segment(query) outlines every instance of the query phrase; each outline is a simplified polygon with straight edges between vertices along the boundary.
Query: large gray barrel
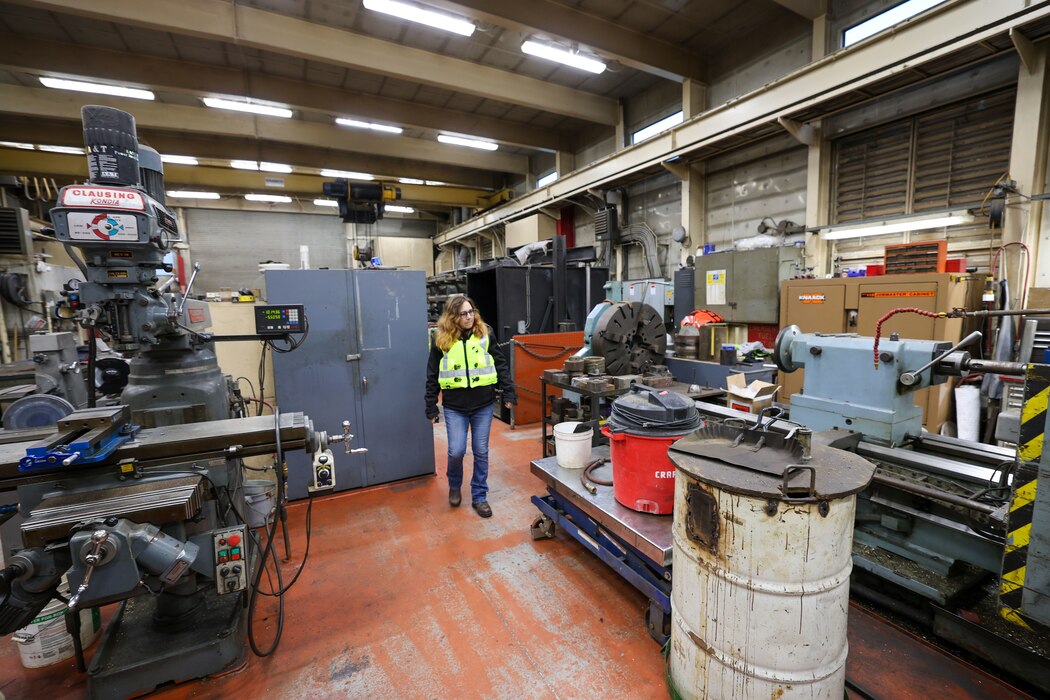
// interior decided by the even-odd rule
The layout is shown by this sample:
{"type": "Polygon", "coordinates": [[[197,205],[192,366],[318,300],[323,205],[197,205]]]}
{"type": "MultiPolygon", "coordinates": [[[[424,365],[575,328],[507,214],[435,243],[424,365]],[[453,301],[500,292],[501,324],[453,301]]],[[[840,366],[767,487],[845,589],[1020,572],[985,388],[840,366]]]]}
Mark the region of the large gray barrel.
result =
{"type": "Polygon", "coordinates": [[[816,446],[806,460],[803,441],[750,431],[734,446],[741,429],[711,424],[674,444],[668,454],[677,468],[673,531],[673,568],[670,676],[673,686],[683,698],[795,698],[840,700],[844,695],[848,598],[856,493],[870,481],[875,466],[855,454],[816,446]],[[751,451],[761,436],[765,447],[751,451]]]}

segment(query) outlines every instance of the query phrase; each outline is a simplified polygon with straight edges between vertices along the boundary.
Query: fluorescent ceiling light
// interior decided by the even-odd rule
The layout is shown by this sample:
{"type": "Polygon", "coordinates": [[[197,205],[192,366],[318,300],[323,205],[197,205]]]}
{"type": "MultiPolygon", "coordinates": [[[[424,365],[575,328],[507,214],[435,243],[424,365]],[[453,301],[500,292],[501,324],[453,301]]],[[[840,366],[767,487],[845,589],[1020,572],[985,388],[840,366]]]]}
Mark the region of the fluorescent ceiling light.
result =
{"type": "Polygon", "coordinates": [[[839,240],[878,235],[883,235],[975,223],[976,217],[965,211],[958,212],[938,212],[915,216],[895,217],[863,223],[824,227],[819,230],[824,240],[839,240]]]}
{"type": "Polygon", "coordinates": [[[556,181],[559,176],[557,170],[552,172],[538,179],[536,184],[538,188],[544,187],[556,181]]]}
{"type": "Polygon", "coordinates": [[[283,203],[291,203],[292,199],[291,197],[278,195],[249,193],[244,195],[244,198],[249,201],[258,202],[283,203]]]}
{"type": "Polygon", "coordinates": [[[363,180],[371,181],[375,179],[373,175],[365,173],[328,169],[322,169],[320,173],[321,177],[330,177],[363,180]]]}
{"type": "Polygon", "coordinates": [[[347,118],[336,118],[335,121],[339,125],[351,127],[378,131],[396,134],[401,134],[404,130],[400,127],[368,122],[347,118]]]}
{"type": "Polygon", "coordinates": [[[426,179],[425,184],[429,186],[445,186],[447,183],[440,181],[427,180],[426,179]]]}
{"type": "Polygon", "coordinates": [[[292,173],[292,168],[290,165],[277,163],[265,162],[260,162],[258,167],[260,171],[278,173],[292,173]]]}
{"type": "Polygon", "coordinates": [[[174,198],[205,199],[212,200],[216,200],[220,199],[220,194],[213,192],[191,191],[167,191],[166,193],[167,197],[174,198]]]}
{"type": "Polygon", "coordinates": [[[470,37],[475,30],[475,25],[471,22],[464,19],[425,9],[415,5],[393,0],[364,0],[363,4],[365,8],[421,24],[470,37]]]}
{"type": "Polygon", "coordinates": [[[231,160],[229,163],[232,168],[244,170],[259,170],[259,165],[256,161],[240,160],[231,160]]]}
{"type": "Polygon", "coordinates": [[[498,145],[491,142],[443,134],[439,134],[437,138],[439,142],[452,145],[464,146],[483,150],[494,151],[498,149],[498,145]]]}
{"type": "Polygon", "coordinates": [[[195,157],[176,155],[165,155],[161,155],[162,162],[172,164],[187,165],[194,166],[198,165],[198,161],[195,157]]]}
{"type": "Polygon", "coordinates": [[[534,56],[557,62],[593,73],[600,74],[606,70],[606,63],[554,45],[528,40],[521,44],[522,52],[534,56]]]}
{"type": "Polygon", "coordinates": [[[945,2],[947,0],[908,0],[847,29],[843,35],[843,47],[847,47],[907,20],[933,7],[945,2]]]}
{"type": "Polygon", "coordinates": [[[632,144],[636,144],[683,122],[684,116],[684,112],[680,111],[637,131],[632,134],[632,144]]]}
{"type": "Polygon", "coordinates": [[[409,185],[422,185],[426,184],[426,180],[411,178],[399,178],[399,183],[409,185]]]}
{"type": "Polygon", "coordinates": [[[386,212],[401,213],[410,214],[415,212],[414,208],[405,206],[397,205],[385,205],[384,210],[386,212]]]}
{"type": "Polygon", "coordinates": [[[334,207],[338,206],[338,202],[334,200],[326,199],[316,199],[312,201],[315,206],[324,207],[334,207]]]}
{"type": "Polygon", "coordinates": [[[203,103],[208,107],[271,116],[286,118],[292,117],[293,113],[290,109],[259,104],[215,98],[202,98],[203,103]]]}
{"type": "Polygon", "coordinates": [[[46,77],[39,77],[40,82],[48,88],[60,89],[138,99],[149,100],[155,100],[155,94],[149,90],[71,80],[46,77]]]}
{"type": "Polygon", "coordinates": [[[20,142],[0,141],[0,146],[4,147],[15,148],[25,150],[35,150],[34,144],[20,142]]]}
{"type": "Polygon", "coordinates": [[[84,155],[84,150],[79,147],[55,146],[53,145],[38,145],[37,147],[40,151],[67,154],[84,155]]]}

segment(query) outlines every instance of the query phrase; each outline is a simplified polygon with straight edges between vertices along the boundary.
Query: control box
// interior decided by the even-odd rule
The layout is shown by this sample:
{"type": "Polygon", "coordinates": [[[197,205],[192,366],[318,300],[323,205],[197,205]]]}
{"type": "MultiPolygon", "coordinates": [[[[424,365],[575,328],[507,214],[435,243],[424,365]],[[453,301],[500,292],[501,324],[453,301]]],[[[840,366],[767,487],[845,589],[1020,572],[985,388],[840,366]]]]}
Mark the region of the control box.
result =
{"type": "Polygon", "coordinates": [[[303,305],[261,305],[255,307],[256,335],[284,335],[304,332],[305,313],[303,305]]]}
{"type": "Polygon", "coordinates": [[[213,535],[215,574],[216,587],[219,594],[233,593],[245,590],[247,586],[248,566],[246,525],[216,531],[213,535]]]}

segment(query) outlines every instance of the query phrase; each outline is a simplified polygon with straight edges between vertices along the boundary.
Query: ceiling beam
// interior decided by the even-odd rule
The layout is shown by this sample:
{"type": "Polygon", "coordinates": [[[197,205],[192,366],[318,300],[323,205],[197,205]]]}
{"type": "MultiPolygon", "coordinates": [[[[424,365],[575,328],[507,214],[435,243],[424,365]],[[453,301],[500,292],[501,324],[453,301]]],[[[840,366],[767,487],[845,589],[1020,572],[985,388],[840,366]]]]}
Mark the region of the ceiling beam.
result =
{"type": "MultiPolygon", "coordinates": [[[[495,190],[506,186],[505,175],[469,168],[382,156],[357,154],[307,146],[256,140],[150,129],[138,124],[139,141],[163,153],[226,160],[254,160],[289,164],[294,166],[321,169],[326,168],[371,173],[382,179],[411,178],[439,181],[472,188],[495,190]]],[[[80,146],[83,141],[80,121],[43,119],[0,114],[0,132],[5,140],[37,144],[80,146]]]]}
{"type": "Polygon", "coordinates": [[[106,49],[92,48],[86,51],[83,45],[37,39],[28,42],[18,35],[0,33],[0,65],[11,69],[49,75],[53,74],[135,84],[160,90],[168,90],[203,96],[217,95],[238,96],[285,104],[291,107],[396,124],[404,126],[468,134],[512,145],[547,150],[571,150],[571,140],[562,133],[484,116],[368,94],[220,66],[167,59],[106,49]]]}
{"type": "Polygon", "coordinates": [[[940,12],[926,14],[904,24],[893,32],[885,32],[848,49],[829,55],[645,141],[570,173],[544,189],[532,191],[438,234],[434,243],[440,246],[477,235],[479,231],[523,217],[592,190],[608,188],[640,176],[677,157],[689,159],[714,150],[725,150],[733,142],[744,141],[781,117],[793,118],[804,113],[809,121],[845,109],[844,103],[858,104],[863,90],[910,72],[914,66],[924,67],[945,59],[969,55],[973,47],[993,39],[1005,39],[1011,28],[1042,27],[1050,17],[1050,3],[1032,4],[1027,0],[972,0],[945,4],[940,12]]]}
{"type": "MultiPolygon", "coordinates": [[[[294,174],[277,175],[226,168],[165,165],[165,184],[167,190],[188,188],[198,190],[205,188],[209,191],[230,192],[237,196],[246,192],[281,194],[311,199],[322,198],[322,184],[332,178],[323,178],[318,175],[294,174]],[[284,182],[284,187],[266,186],[265,178],[277,178],[284,182]]],[[[86,160],[84,156],[37,152],[0,147],[0,172],[15,175],[32,175],[52,177],[66,181],[84,181],[87,177],[86,160]]],[[[491,192],[461,187],[407,185],[394,183],[401,191],[401,203],[418,206],[465,207],[479,208],[486,205],[491,192]]]]}
{"type": "Polygon", "coordinates": [[[777,4],[809,20],[813,20],[822,15],[827,13],[828,0],[772,0],[777,4]]]}
{"type": "Polygon", "coordinates": [[[180,0],[176,13],[167,0],[110,0],[86,3],[81,0],[17,0],[20,4],[113,22],[232,43],[388,76],[608,125],[617,123],[617,103],[612,99],[502,70],[243,5],[215,0],[180,0]]]}
{"type": "Polygon", "coordinates": [[[45,118],[80,119],[80,109],[83,104],[97,104],[115,107],[132,113],[143,126],[159,129],[260,139],[369,154],[384,155],[520,174],[528,172],[528,157],[497,152],[480,152],[473,149],[445,145],[433,140],[384,135],[299,120],[256,116],[222,110],[94,95],[89,96],[44,88],[34,88],[0,85],[0,112],[45,118]]]}
{"type": "Polygon", "coordinates": [[[475,19],[513,29],[528,35],[536,33],[571,43],[578,43],[595,51],[606,58],[613,59],[632,68],[680,82],[686,78],[703,79],[704,61],[700,55],[675,45],[655,39],[651,36],[551,0],[431,0],[431,4],[444,7],[475,19]]]}

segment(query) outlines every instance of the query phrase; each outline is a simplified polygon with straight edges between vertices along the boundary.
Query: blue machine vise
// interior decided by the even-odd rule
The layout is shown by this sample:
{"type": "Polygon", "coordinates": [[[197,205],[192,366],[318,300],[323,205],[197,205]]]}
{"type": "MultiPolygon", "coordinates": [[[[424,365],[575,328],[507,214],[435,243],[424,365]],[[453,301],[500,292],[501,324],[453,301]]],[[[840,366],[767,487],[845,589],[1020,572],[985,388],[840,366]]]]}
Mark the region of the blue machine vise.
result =
{"type": "Polygon", "coordinates": [[[26,456],[19,461],[19,471],[24,472],[76,465],[99,463],[107,459],[125,442],[133,437],[139,426],[130,425],[130,409],[125,406],[78,410],[58,421],[56,434],[33,445],[26,450],[26,456]]]}

